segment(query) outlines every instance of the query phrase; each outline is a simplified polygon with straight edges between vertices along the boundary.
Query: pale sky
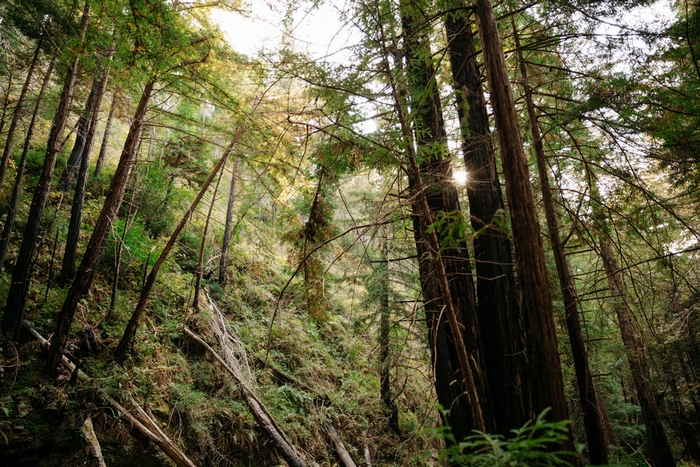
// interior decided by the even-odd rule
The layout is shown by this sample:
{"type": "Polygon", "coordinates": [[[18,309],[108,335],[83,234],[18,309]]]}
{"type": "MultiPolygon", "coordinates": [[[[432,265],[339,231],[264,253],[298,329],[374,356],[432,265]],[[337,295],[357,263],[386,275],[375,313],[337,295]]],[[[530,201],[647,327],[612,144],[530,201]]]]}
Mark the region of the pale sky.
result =
{"type": "MultiPolygon", "coordinates": [[[[261,51],[272,52],[281,44],[284,38],[284,28],[282,22],[285,15],[283,2],[272,0],[251,0],[246,14],[220,11],[213,18],[221,27],[235,51],[254,57],[261,51]]],[[[348,28],[344,28],[338,12],[344,8],[346,0],[334,0],[325,2],[319,7],[310,11],[307,5],[297,7],[293,14],[293,27],[291,33],[292,38],[287,38],[298,51],[307,51],[312,57],[319,58],[325,57],[330,61],[342,61],[342,50],[352,38],[348,28]]]]}

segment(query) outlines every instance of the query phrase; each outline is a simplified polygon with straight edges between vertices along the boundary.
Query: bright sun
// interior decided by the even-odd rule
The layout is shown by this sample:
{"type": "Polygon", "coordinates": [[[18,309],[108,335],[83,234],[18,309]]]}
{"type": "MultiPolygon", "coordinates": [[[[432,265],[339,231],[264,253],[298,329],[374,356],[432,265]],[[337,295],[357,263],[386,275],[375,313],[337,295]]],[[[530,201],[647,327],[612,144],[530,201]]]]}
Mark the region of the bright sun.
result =
{"type": "Polygon", "coordinates": [[[467,173],[465,170],[459,169],[460,170],[455,170],[453,173],[453,178],[455,182],[456,183],[462,185],[466,184],[467,178],[467,173]]]}

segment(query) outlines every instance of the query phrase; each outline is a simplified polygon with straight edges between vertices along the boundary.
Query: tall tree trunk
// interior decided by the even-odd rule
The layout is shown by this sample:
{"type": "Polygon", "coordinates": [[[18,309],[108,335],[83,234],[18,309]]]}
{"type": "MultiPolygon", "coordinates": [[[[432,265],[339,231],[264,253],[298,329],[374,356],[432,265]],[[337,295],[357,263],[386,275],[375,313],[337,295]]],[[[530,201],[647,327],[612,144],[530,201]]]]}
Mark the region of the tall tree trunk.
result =
{"type": "Polygon", "coordinates": [[[14,109],[13,117],[9,127],[5,145],[0,163],[0,187],[2,184],[10,156],[11,157],[16,129],[23,112],[24,101],[32,80],[34,72],[38,59],[46,32],[42,31],[28,69],[25,81],[14,109]]]}
{"type": "Polygon", "coordinates": [[[187,224],[191,216],[207,190],[213,179],[224,165],[228,156],[243,133],[244,129],[240,127],[233,139],[219,161],[210,174],[208,178],[204,183],[197,196],[175,229],[150,272],[142,290],[139,301],[126,327],[123,335],[114,354],[114,360],[118,363],[123,363],[128,348],[136,332],[139,320],[146,306],[160,269],[164,263],[175,244],[181,232],[187,224]]]}
{"type": "Polygon", "coordinates": [[[199,251],[197,273],[193,302],[195,310],[200,310],[199,304],[200,298],[201,283],[203,278],[203,262],[206,243],[212,213],[218,192],[220,183],[224,170],[222,170],[217,180],[208,210],[199,251]]]}
{"type": "MultiPolygon", "coordinates": [[[[80,56],[78,52],[66,74],[65,81],[58,108],[55,115],[47,144],[47,148],[42,172],[35,190],[16,265],[12,276],[12,280],[7,297],[2,326],[3,332],[9,335],[13,340],[17,340],[21,327],[29,285],[33,253],[40,226],[42,213],[49,195],[57,156],[62,135],[69,112],[80,56]]],[[[90,2],[85,1],[79,32],[79,39],[82,44],[87,27],[90,10],[90,2]]]]}
{"type": "Polygon", "coordinates": [[[76,277],[69,290],[57,319],[57,325],[52,337],[46,366],[46,370],[50,373],[54,371],[60,363],[64,347],[68,337],[74,314],[82,297],[88,292],[91,285],[95,269],[104,249],[109,234],[120,207],[130,174],[137,156],[136,151],[147,111],[148,103],[151,97],[155,82],[150,80],[145,86],[127,136],[119,163],[111,182],[108,193],[77,272],[76,277]]]}
{"type": "Polygon", "coordinates": [[[8,208],[8,212],[0,238],[0,272],[2,270],[8,249],[17,209],[23,176],[34,130],[42,101],[52,73],[58,55],[58,51],[52,58],[50,62],[40,89],[25,139],[23,149],[18,166],[8,208]]]}
{"type": "Polygon", "coordinates": [[[554,199],[550,186],[545,152],[528,77],[528,72],[515,21],[511,16],[512,25],[524,94],[538,171],[549,236],[555,262],[564,304],[565,318],[574,364],[578,387],[580,402],[591,464],[596,465],[608,464],[608,451],[605,440],[604,425],[601,417],[603,412],[599,406],[594,385],[589,366],[587,352],[582,333],[578,310],[578,302],[575,286],[565,254],[564,247],[560,237],[554,199]]]}
{"type": "Polygon", "coordinates": [[[518,301],[518,295],[512,262],[511,244],[506,234],[493,220],[499,219],[502,225],[505,218],[502,196],[491,139],[485,97],[476,56],[472,27],[464,10],[445,15],[444,21],[448,39],[448,48],[457,99],[457,108],[460,121],[465,168],[468,174],[467,189],[472,228],[480,233],[473,238],[477,284],[479,332],[483,339],[484,362],[489,394],[492,400],[500,402],[493,404],[496,432],[507,437],[511,430],[520,427],[533,418],[522,315],[518,301]]]}
{"type": "Polygon", "coordinates": [[[92,113],[95,108],[98,90],[101,82],[100,78],[95,77],[92,83],[91,90],[85,104],[83,111],[80,116],[77,125],[77,131],[75,141],[65,169],[61,176],[59,183],[59,190],[64,191],[71,189],[80,168],[90,129],[90,124],[92,120],[92,113]]]}
{"type": "MultiPolygon", "coordinates": [[[[554,421],[565,420],[569,417],[563,382],[544,252],[530,179],[518,123],[514,100],[506,67],[503,49],[490,0],[475,0],[474,4],[479,32],[484,55],[491,99],[499,141],[515,248],[518,279],[520,287],[534,409],[537,413],[552,408],[548,418],[554,421]]],[[[567,450],[573,451],[573,441],[569,440],[563,444],[567,450]]]]}
{"type": "Polygon", "coordinates": [[[116,89],[113,94],[112,102],[110,108],[106,123],[99,154],[96,163],[93,176],[98,177],[102,170],[106,157],[106,153],[110,135],[111,133],[111,128],[118,97],[118,92],[116,89]]]}
{"type": "Polygon", "coordinates": [[[676,466],[653,392],[643,350],[634,326],[634,319],[624,300],[625,290],[620,271],[610,241],[600,235],[599,240],[600,252],[619,325],[622,339],[630,366],[634,383],[646,429],[650,455],[654,467],[671,467],[676,466]]]}
{"type": "MultiPolygon", "coordinates": [[[[97,84],[93,84],[94,94],[89,113],[90,119],[87,123],[87,130],[84,140],[84,144],[80,158],[80,168],[74,194],[66,243],[59,282],[63,287],[75,277],[75,265],[81,225],[89,171],[90,158],[100,110],[109,75],[109,63],[106,68],[97,84]]],[[[113,50],[107,58],[107,63],[112,60],[113,50]]],[[[69,175],[67,181],[68,186],[73,183],[69,175]]]]}
{"type": "Polygon", "coordinates": [[[460,208],[456,189],[451,180],[451,169],[447,157],[446,134],[428,39],[421,30],[420,14],[417,5],[401,2],[401,16],[407,66],[407,74],[418,155],[407,149],[415,237],[419,260],[419,271],[429,332],[431,350],[435,366],[436,390],[440,403],[449,411],[448,421],[458,441],[471,434],[471,430],[494,431],[483,368],[482,353],[475,307],[475,298],[468,251],[465,244],[441,252],[436,232],[430,228],[439,213],[459,212],[460,208]]]}
{"type": "Polygon", "coordinates": [[[239,167],[240,159],[235,158],[231,173],[231,181],[226,213],[225,228],[222,243],[219,267],[219,276],[218,280],[220,285],[224,287],[227,281],[228,255],[228,251],[233,229],[233,223],[234,207],[236,184],[236,179],[239,167]]]}

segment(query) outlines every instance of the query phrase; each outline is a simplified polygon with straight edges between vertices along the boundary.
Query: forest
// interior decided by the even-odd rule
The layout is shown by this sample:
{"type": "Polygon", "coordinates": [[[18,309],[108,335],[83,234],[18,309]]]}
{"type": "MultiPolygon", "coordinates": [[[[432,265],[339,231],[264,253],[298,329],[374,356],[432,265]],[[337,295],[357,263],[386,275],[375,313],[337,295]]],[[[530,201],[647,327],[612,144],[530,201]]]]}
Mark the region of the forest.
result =
{"type": "Polygon", "coordinates": [[[0,466],[206,466],[373,467],[699,466],[700,448],[700,256],[700,2],[678,0],[250,0],[2,0],[0,10],[0,466]],[[275,32],[265,44],[255,43],[263,30],[275,32]]]}

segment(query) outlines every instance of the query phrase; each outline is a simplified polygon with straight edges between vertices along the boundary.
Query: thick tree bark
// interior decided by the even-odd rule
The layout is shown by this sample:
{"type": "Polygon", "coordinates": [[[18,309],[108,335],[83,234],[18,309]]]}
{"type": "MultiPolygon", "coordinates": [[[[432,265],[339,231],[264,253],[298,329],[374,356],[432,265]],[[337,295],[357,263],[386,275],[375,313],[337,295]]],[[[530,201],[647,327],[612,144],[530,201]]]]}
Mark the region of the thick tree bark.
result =
{"type": "Polygon", "coordinates": [[[63,350],[69,334],[74,314],[82,297],[88,292],[91,285],[95,269],[104,249],[109,234],[120,207],[130,174],[137,156],[136,150],[146,115],[148,105],[155,83],[150,80],[145,86],[127,136],[119,163],[111,182],[108,193],[77,272],[76,277],[69,290],[58,317],[56,328],[51,339],[51,346],[46,364],[46,371],[53,372],[60,363],[63,350]]]}
{"type": "Polygon", "coordinates": [[[21,191],[22,181],[33,134],[42,101],[52,73],[58,54],[56,52],[50,62],[40,89],[29,126],[28,127],[20,160],[16,170],[16,174],[8,208],[8,212],[0,238],[0,271],[2,271],[14,225],[15,217],[21,191]]]}
{"type": "MultiPolygon", "coordinates": [[[[93,86],[94,94],[89,111],[90,118],[87,124],[87,131],[84,137],[84,144],[81,151],[79,172],[75,188],[68,231],[59,282],[63,287],[75,277],[75,265],[82,221],[82,216],[87,186],[91,153],[100,110],[109,75],[109,64],[101,77],[93,86]]],[[[73,181],[69,174],[66,178],[67,187],[71,185],[73,181]]],[[[113,52],[106,59],[111,61],[113,52]]]]}
{"type": "MultiPolygon", "coordinates": [[[[518,123],[514,100],[506,67],[503,49],[490,0],[475,0],[474,4],[479,32],[485,60],[490,93],[499,140],[516,256],[517,272],[521,295],[534,410],[539,413],[551,407],[548,418],[553,421],[568,419],[568,411],[563,382],[544,252],[530,179],[518,123]]],[[[563,444],[565,449],[573,451],[573,441],[569,440],[563,444]]]]}
{"type": "Polygon", "coordinates": [[[233,221],[236,181],[240,160],[236,158],[233,165],[231,175],[231,181],[226,214],[224,236],[223,236],[219,268],[219,276],[218,280],[220,285],[224,287],[227,281],[228,255],[228,251],[233,229],[233,221]]]}
{"type": "Polygon", "coordinates": [[[573,279],[565,255],[564,246],[561,242],[553,194],[549,184],[548,170],[540,130],[528,77],[528,72],[515,22],[511,18],[522,83],[538,171],[549,236],[555,262],[564,304],[566,324],[573,358],[583,419],[591,464],[596,465],[608,464],[608,451],[605,439],[602,415],[604,409],[600,409],[588,362],[588,357],[578,313],[578,300],[573,279]]]}
{"type": "Polygon", "coordinates": [[[111,128],[118,97],[116,89],[113,94],[112,102],[110,108],[106,123],[99,154],[97,159],[93,177],[98,177],[102,170],[106,157],[106,152],[111,132],[111,128]]]}
{"type": "Polygon", "coordinates": [[[435,367],[436,389],[440,403],[448,412],[448,422],[457,441],[471,434],[471,430],[494,431],[485,379],[482,371],[483,365],[475,306],[475,297],[467,248],[461,241],[458,248],[449,248],[440,253],[440,242],[435,231],[429,231],[438,213],[454,213],[460,210],[456,188],[451,181],[451,168],[447,158],[446,135],[428,40],[420,30],[416,16],[420,14],[416,6],[403,2],[400,7],[407,65],[407,73],[418,155],[407,149],[411,186],[414,232],[419,259],[419,271],[428,326],[431,350],[435,367]]]}
{"type": "Polygon", "coordinates": [[[599,247],[601,256],[619,325],[622,339],[630,366],[634,383],[646,429],[650,455],[654,467],[671,467],[676,466],[661,418],[651,385],[645,358],[639,338],[635,329],[632,315],[624,300],[625,291],[620,271],[610,241],[604,238],[599,238],[599,247]]]}
{"type": "MultiPolygon", "coordinates": [[[[69,112],[80,56],[77,54],[67,72],[58,108],[55,115],[47,144],[47,149],[42,172],[35,190],[16,265],[13,274],[4,312],[2,330],[13,339],[17,339],[20,331],[29,285],[33,253],[41,222],[41,216],[49,194],[62,135],[69,112]]],[[[87,27],[90,9],[90,2],[85,1],[79,32],[79,39],[82,44],[87,27]]]]}
{"type": "Polygon", "coordinates": [[[14,143],[14,138],[18,124],[22,116],[24,101],[32,80],[43,42],[46,32],[43,32],[38,41],[28,69],[26,78],[14,109],[13,117],[9,127],[5,145],[0,163],[0,187],[4,179],[8,162],[11,157],[14,143]]]}
{"type": "Polygon", "coordinates": [[[523,325],[514,273],[510,242],[506,234],[493,220],[505,221],[504,208],[492,145],[484,93],[477,61],[472,28],[463,10],[444,16],[448,42],[448,48],[457,99],[457,109],[461,125],[462,147],[467,175],[467,190],[472,227],[478,233],[473,240],[477,282],[479,333],[483,336],[484,366],[490,398],[499,402],[493,404],[496,433],[508,436],[511,430],[520,427],[533,418],[523,325]]]}
{"type": "Polygon", "coordinates": [[[201,188],[197,196],[175,229],[150,272],[141,292],[139,302],[134,310],[116,350],[114,354],[114,360],[118,363],[123,363],[128,348],[136,332],[139,320],[146,306],[160,269],[164,263],[175,244],[179,235],[185,226],[207,190],[213,179],[223,166],[233,148],[242,134],[244,129],[240,127],[233,139],[201,188]]]}

